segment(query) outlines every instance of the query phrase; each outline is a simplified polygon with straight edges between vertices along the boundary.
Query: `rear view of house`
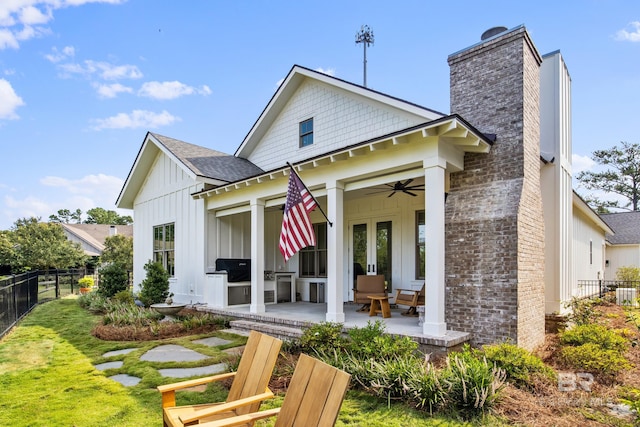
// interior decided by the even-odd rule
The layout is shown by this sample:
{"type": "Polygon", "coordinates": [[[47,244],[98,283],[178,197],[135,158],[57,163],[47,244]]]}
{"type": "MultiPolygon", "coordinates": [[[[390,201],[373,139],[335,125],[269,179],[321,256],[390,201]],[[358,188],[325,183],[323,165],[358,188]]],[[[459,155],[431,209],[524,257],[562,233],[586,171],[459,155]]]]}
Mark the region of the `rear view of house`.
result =
{"type": "MultiPolygon", "coordinates": [[[[572,286],[570,275],[554,274],[552,281],[545,276],[545,264],[556,252],[544,252],[550,241],[563,238],[562,246],[552,245],[559,252],[572,245],[570,162],[548,159],[541,152],[541,135],[547,135],[549,127],[570,128],[570,122],[557,119],[571,113],[567,96],[551,97],[550,102],[565,105],[549,115],[541,112],[541,102],[558,80],[541,77],[541,66],[561,74],[564,65],[557,54],[541,57],[523,25],[509,30],[499,29],[480,42],[449,56],[451,113],[445,114],[297,65],[293,67],[233,155],[148,132],[118,199],[118,208],[134,209],[134,283],[139,284],[144,277],[143,265],[150,259],[161,261],[170,274],[175,301],[206,304],[214,309],[247,304],[252,313],[266,313],[268,305],[300,300],[326,303],[326,321],[344,322],[344,302],[352,301],[356,274],[383,275],[388,296],[393,297],[398,288],[425,289],[424,336],[446,346],[469,340],[478,344],[510,339],[531,349],[544,340],[545,306],[559,305],[567,293],[556,290],[572,286]],[[311,215],[317,243],[300,251],[286,262],[278,250],[278,243],[291,163],[328,218],[317,209],[311,215]],[[560,187],[550,199],[548,203],[542,193],[560,187]],[[544,231],[558,222],[559,226],[553,236],[544,231]],[[246,270],[238,277],[229,269],[246,270]],[[565,175],[555,169],[560,163],[565,169],[565,175]]],[[[563,159],[570,158],[570,133],[563,139],[547,139],[546,151],[564,150],[563,159]]],[[[568,258],[557,271],[573,268],[568,258]]]]}

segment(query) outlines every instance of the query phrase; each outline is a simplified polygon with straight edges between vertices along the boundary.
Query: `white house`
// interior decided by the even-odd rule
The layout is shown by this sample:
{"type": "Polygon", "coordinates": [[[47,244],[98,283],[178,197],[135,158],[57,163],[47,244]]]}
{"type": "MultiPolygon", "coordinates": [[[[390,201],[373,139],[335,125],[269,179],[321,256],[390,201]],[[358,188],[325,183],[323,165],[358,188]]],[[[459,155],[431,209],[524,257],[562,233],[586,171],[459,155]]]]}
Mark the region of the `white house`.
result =
{"type": "Polygon", "coordinates": [[[630,212],[622,212],[599,215],[611,228],[614,232],[606,235],[607,241],[604,277],[608,280],[615,280],[618,268],[623,267],[640,267],[640,212],[636,211],[630,212]]]}
{"type": "MultiPolygon", "coordinates": [[[[575,292],[575,261],[583,262],[581,245],[589,238],[598,261],[608,227],[579,200],[575,200],[571,189],[570,80],[559,52],[542,57],[538,52],[523,25],[496,34],[450,56],[451,113],[445,114],[299,66],[292,68],[233,156],[148,132],[117,201],[118,208],[134,209],[134,283],[139,284],[144,277],[143,265],[150,259],[162,261],[171,275],[171,288],[175,301],[204,303],[219,308],[248,303],[252,313],[263,313],[281,297],[279,283],[295,283],[284,300],[326,300],[326,321],[344,322],[344,303],[353,299],[354,264],[359,264],[369,273],[384,274],[391,297],[397,288],[426,288],[424,335],[442,341],[460,331],[478,344],[509,338],[530,349],[543,342],[545,313],[556,312],[575,292]],[[318,209],[311,214],[318,242],[285,262],[277,248],[291,163],[329,218],[330,225],[318,209]],[[250,279],[235,283],[225,274],[215,274],[218,259],[250,259],[250,279]],[[573,229],[575,217],[594,230],[589,236],[573,229]]],[[[604,267],[598,267],[584,273],[593,276],[604,267]]]]}

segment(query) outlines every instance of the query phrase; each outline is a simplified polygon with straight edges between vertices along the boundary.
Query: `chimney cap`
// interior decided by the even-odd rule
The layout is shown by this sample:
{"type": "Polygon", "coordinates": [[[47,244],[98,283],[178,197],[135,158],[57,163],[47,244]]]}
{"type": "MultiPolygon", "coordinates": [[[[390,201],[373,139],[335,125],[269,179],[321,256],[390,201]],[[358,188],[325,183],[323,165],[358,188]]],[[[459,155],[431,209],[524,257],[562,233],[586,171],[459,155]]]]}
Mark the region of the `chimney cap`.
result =
{"type": "Polygon", "coordinates": [[[507,30],[507,28],[503,26],[497,26],[489,29],[484,32],[481,36],[481,40],[484,41],[490,38],[507,30]]]}

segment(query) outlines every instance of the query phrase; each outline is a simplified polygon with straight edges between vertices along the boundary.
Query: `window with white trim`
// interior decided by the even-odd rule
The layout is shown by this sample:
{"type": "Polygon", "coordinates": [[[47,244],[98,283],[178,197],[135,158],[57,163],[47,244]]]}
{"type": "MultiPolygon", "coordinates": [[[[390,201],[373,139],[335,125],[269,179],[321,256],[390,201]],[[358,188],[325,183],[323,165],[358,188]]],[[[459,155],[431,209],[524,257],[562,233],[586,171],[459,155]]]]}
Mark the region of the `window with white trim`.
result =
{"type": "Polygon", "coordinates": [[[153,227],[153,260],[162,264],[162,265],[172,278],[175,273],[175,227],[174,223],[171,223],[153,227]]]}

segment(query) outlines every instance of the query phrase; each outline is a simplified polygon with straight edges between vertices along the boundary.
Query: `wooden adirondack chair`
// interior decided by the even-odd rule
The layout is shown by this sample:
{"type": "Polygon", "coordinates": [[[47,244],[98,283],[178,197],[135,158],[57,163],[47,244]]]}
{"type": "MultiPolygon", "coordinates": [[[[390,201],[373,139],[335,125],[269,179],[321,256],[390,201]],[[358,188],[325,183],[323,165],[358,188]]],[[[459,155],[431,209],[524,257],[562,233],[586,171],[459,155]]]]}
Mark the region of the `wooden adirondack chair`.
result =
{"type": "Polygon", "coordinates": [[[196,424],[200,422],[212,420],[254,412],[258,410],[263,400],[273,397],[273,393],[269,390],[268,385],[282,344],[281,340],[255,331],[251,331],[236,372],[227,373],[165,385],[157,386],[162,395],[163,421],[165,427],[179,427],[196,424]],[[211,382],[225,380],[230,378],[234,379],[225,402],[184,406],[176,406],[175,395],[176,390],[207,384],[211,382]]]}
{"type": "Polygon", "coordinates": [[[354,302],[358,304],[362,304],[364,305],[356,311],[368,311],[371,303],[368,297],[371,296],[386,296],[385,283],[384,275],[358,275],[356,279],[356,286],[354,290],[354,302]]]}
{"type": "Polygon", "coordinates": [[[417,316],[418,314],[416,310],[417,306],[425,304],[425,285],[423,284],[420,291],[403,289],[397,289],[395,300],[395,305],[400,305],[409,306],[408,310],[400,314],[407,316],[417,316]]]}
{"type": "Polygon", "coordinates": [[[281,407],[211,422],[203,423],[201,427],[241,426],[268,417],[277,416],[274,426],[279,427],[303,426],[308,427],[331,427],[335,425],[345,395],[348,387],[351,375],[312,357],[302,354],[297,364],[290,384],[281,407]]]}

